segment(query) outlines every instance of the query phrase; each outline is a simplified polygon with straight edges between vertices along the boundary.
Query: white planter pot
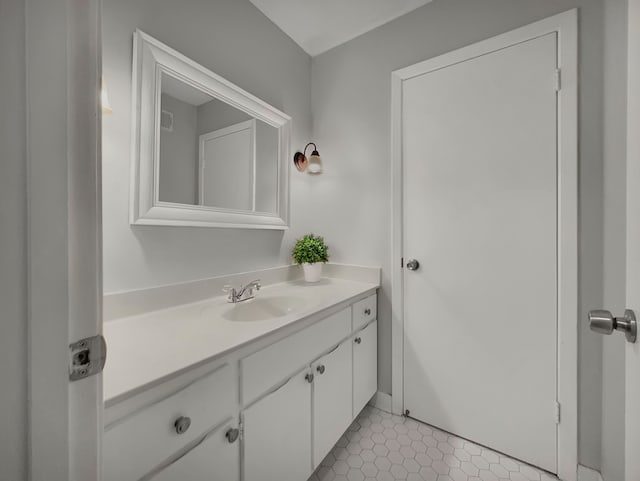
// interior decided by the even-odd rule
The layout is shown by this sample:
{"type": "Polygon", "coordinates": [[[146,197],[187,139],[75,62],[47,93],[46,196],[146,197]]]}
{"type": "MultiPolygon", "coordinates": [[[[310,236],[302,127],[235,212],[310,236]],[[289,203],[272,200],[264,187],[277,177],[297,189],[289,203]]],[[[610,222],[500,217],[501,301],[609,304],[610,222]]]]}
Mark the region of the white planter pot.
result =
{"type": "Polygon", "coordinates": [[[321,276],[323,264],[321,263],[312,263],[314,264],[307,263],[302,264],[304,273],[304,277],[306,282],[318,282],[321,276]]]}

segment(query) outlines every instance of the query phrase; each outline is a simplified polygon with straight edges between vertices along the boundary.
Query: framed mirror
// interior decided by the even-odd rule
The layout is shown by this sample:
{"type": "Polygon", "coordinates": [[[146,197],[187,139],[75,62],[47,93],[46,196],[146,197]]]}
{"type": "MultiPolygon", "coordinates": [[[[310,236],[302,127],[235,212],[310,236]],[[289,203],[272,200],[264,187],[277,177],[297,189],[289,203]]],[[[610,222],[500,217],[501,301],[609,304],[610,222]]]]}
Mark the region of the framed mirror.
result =
{"type": "Polygon", "coordinates": [[[288,182],[291,122],[290,117],[138,29],[134,34],[133,79],[134,131],[132,136],[133,150],[130,222],[136,225],[158,225],[282,229],[288,228],[289,189],[288,182]]]}

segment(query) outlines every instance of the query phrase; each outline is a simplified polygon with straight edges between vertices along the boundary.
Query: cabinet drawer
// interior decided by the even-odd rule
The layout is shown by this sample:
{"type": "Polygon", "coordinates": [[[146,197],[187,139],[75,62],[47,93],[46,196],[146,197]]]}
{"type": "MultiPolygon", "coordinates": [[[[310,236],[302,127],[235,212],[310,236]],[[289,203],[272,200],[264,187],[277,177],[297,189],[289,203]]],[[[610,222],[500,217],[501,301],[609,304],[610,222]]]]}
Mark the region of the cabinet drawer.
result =
{"type": "Polygon", "coordinates": [[[174,454],[232,415],[236,404],[237,382],[229,365],[225,364],[216,370],[194,381],[177,392],[135,412],[111,425],[105,427],[103,441],[104,481],[129,481],[137,480],[174,454]],[[191,426],[179,435],[175,423],[180,418],[189,418],[191,426]]]}
{"type": "Polygon", "coordinates": [[[353,330],[356,330],[365,325],[371,320],[376,318],[377,312],[377,298],[376,293],[352,305],[353,313],[353,330]]]}
{"type": "Polygon", "coordinates": [[[179,454],[164,465],[143,477],[140,481],[201,481],[205,480],[214,481],[240,481],[240,456],[239,443],[237,439],[232,443],[226,438],[226,431],[236,427],[230,420],[195,442],[195,446],[186,452],[179,454]]]}
{"type": "Polygon", "coordinates": [[[316,357],[349,335],[351,331],[351,313],[349,307],[303,330],[277,342],[241,360],[241,403],[246,406],[253,401],[316,357]]]}

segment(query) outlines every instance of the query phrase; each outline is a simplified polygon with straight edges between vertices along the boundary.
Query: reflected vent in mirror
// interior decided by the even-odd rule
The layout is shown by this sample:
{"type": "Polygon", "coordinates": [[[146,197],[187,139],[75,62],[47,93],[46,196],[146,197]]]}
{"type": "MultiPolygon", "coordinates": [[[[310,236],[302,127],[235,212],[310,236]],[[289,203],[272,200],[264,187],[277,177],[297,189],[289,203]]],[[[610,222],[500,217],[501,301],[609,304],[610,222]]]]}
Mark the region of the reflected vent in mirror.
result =
{"type": "Polygon", "coordinates": [[[173,130],[173,113],[166,110],[162,110],[161,115],[161,128],[166,131],[172,132],[173,130]]]}

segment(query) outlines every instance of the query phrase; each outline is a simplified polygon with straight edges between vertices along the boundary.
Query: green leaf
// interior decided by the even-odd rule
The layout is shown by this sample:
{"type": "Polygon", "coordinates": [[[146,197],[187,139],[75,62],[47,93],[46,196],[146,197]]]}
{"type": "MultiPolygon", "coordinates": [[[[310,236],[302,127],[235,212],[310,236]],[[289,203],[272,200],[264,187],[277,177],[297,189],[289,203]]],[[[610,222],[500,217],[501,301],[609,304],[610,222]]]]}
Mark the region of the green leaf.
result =
{"type": "Polygon", "coordinates": [[[328,262],[329,258],[328,253],[328,247],[325,243],[323,237],[312,234],[307,234],[296,241],[292,253],[294,261],[298,264],[309,263],[328,262]]]}

